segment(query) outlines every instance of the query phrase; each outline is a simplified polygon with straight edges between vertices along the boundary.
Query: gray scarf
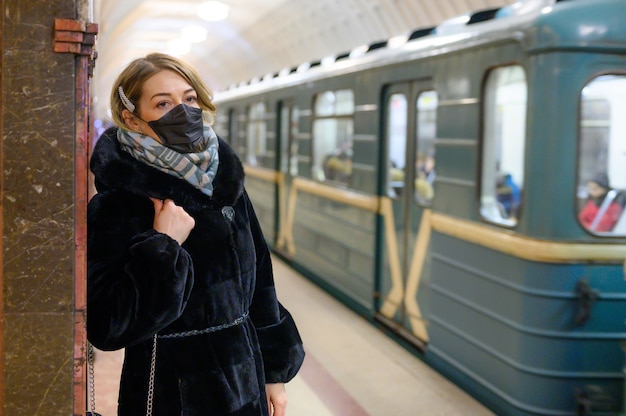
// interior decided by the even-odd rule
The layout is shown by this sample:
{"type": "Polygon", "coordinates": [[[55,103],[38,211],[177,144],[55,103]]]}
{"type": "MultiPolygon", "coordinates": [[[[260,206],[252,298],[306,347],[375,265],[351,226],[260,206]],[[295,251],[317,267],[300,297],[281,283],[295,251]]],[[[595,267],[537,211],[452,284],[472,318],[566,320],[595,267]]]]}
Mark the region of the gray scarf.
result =
{"type": "Polygon", "coordinates": [[[117,132],[117,138],[123,150],[131,154],[134,158],[169,174],[185,180],[208,196],[213,196],[213,187],[212,182],[217,172],[219,162],[218,139],[211,126],[204,124],[204,138],[201,143],[200,147],[206,150],[195,153],[179,153],[165,146],[148,136],[119,128],[117,132]]]}

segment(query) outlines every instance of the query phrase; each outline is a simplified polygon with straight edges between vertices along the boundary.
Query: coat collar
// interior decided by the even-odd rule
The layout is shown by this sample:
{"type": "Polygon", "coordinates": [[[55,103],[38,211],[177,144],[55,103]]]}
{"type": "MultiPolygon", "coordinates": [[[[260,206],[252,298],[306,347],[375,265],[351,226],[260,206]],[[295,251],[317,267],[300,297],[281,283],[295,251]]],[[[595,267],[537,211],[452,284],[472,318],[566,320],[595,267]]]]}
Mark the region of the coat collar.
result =
{"type": "Polygon", "coordinates": [[[91,158],[91,169],[94,174],[96,188],[99,193],[108,190],[122,190],[138,195],[163,199],[168,198],[189,210],[200,211],[207,208],[212,209],[234,205],[243,192],[244,171],[241,162],[230,146],[220,139],[219,144],[219,154],[220,160],[218,170],[213,182],[214,192],[212,197],[207,196],[187,182],[137,160],[122,150],[117,140],[117,127],[110,128],[98,139],[91,158]]]}

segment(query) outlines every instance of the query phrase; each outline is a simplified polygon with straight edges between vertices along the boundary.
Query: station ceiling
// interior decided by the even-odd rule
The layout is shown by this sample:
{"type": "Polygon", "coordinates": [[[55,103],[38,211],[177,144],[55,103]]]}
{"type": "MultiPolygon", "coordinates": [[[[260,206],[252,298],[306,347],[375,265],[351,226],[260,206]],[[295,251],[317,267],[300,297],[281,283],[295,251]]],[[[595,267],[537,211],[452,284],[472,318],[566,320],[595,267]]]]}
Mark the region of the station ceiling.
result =
{"type": "MultiPolygon", "coordinates": [[[[515,4],[514,0],[219,0],[227,9],[228,15],[224,20],[210,21],[199,17],[205,10],[207,0],[94,0],[93,18],[99,25],[97,49],[98,53],[92,86],[93,108],[97,118],[106,118],[110,90],[115,79],[123,67],[133,59],[155,51],[175,53],[196,67],[213,91],[225,90],[230,86],[301,64],[350,51],[360,46],[408,34],[417,29],[435,26],[445,21],[465,14],[515,4]],[[192,38],[183,41],[189,31],[192,38]]],[[[208,19],[218,18],[218,11],[208,10],[208,19]]],[[[526,2],[542,0],[520,0],[526,2]]]]}

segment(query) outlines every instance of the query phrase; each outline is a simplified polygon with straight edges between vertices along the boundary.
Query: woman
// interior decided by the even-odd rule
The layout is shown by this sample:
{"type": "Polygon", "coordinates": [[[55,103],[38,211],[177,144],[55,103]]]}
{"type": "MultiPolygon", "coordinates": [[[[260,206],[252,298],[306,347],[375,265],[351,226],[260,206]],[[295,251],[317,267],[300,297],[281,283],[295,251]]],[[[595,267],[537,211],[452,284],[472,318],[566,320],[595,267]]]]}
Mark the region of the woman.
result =
{"type": "Polygon", "coordinates": [[[118,408],[118,415],[285,415],[286,400],[285,383],[295,376],[304,358],[302,343],[293,319],[276,299],[270,255],[243,184],[244,174],[240,160],[226,143],[217,138],[209,124],[216,111],[210,92],[194,69],[185,63],[164,54],[152,54],[132,62],[117,78],[111,96],[112,115],[117,127],[107,130],[96,144],[91,161],[97,193],[90,202],[88,212],[88,339],[100,350],[126,349],[121,381],[118,408]]]}
{"type": "Polygon", "coordinates": [[[608,176],[604,173],[597,173],[588,183],[589,198],[579,215],[579,219],[584,226],[591,231],[602,232],[606,232],[611,231],[619,219],[622,212],[622,206],[616,202],[615,197],[605,203],[605,199],[611,189],[609,185],[608,176]]]}

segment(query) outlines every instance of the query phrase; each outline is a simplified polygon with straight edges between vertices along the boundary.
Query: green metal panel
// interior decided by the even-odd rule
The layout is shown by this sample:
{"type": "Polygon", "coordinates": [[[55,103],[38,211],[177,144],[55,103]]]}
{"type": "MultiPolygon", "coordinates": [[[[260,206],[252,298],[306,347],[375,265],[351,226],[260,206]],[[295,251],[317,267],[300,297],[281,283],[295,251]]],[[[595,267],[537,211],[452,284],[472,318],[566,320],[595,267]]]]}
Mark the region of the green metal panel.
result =
{"type": "Polygon", "coordinates": [[[579,0],[562,2],[558,7],[558,13],[543,13],[538,18],[529,43],[529,51],[533,52],[558,49],[563,50],[583,50],[588,52],[592,50],[603,51],[610,53],[623,53],[625,49],[626,34],[624,27],[625,6],[622,1],[608,0],[579,0]],[[581,20],[581,15],[585,16],[581,20]]]}

